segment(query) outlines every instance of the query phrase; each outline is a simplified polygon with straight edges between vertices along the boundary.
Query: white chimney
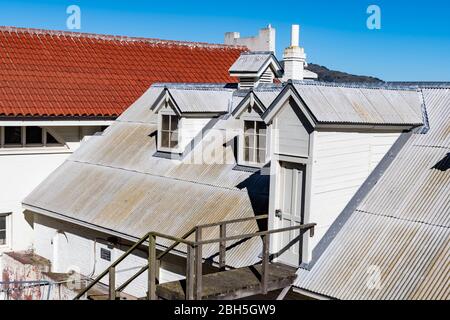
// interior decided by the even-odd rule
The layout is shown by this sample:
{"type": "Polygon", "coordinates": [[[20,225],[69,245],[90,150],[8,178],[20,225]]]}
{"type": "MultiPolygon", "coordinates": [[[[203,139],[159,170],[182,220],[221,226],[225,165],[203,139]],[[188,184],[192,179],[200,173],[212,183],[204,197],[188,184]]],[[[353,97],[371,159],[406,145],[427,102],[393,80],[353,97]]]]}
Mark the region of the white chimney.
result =
{"type": "Polygon", "coordinates": [[[291,43],[289,47],[284,50],[283,58],[284,62],[284,74],[283,79],[284,81],[291,80],[304,80],[304,69],[306,62],[306,55],[303,48],[299,47],[299,33],[300,29],[299,25],[292,25],[291,32],[291,43]]]}

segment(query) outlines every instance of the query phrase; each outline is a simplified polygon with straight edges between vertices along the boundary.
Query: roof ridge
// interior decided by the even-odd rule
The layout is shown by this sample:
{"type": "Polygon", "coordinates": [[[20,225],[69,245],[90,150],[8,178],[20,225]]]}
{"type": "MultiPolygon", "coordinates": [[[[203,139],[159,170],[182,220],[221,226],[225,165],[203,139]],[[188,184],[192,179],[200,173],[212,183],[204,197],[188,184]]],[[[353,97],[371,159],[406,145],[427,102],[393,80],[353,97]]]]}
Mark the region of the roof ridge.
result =
{"type": "Polygon", "coordinates": [[[382,90],[380,89],[387,90],[392,90],[413,91],[419,91],[420,88],[416,86],[400,85],[393,84],[388,82],[377,83],[359,82],[328,82],[320,81],[298,80],[291,80],[287,81],[295,85],[310,85],[314,86],[335,87],[348,88],[363,89],[382,90]]]}
{"type": "Polygon", "coordinates": [[[131,36],[115,35],[104,34],[88,33],[46,29],[17,27],[11,26],[0,26],[0,32],[21,33],[35,35],[44,35],[67,36],[77,38],[85,38],[109,41],[143,42],[145,42],[153,44],[168,45],[191,46],[208,48],[227,49],[249,49],[245,46],[231,45],[202,42],[187,41],[171,40],[167,40],[155,38],[135,37],[131,36]]]}

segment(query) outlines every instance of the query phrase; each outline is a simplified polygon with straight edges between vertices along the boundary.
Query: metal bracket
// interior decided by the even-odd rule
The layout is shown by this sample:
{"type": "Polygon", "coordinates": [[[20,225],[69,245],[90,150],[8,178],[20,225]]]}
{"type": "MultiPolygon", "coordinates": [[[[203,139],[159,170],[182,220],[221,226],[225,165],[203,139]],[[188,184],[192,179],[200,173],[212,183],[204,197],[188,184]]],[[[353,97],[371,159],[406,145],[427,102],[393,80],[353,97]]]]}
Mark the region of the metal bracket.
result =
{"type": "Polygon", "coordinates": [[[275,209],[275,217],[279,218],[281,221],[282,217],[282,211],[281,209],[277,209],[276,211],[275,209]]]}

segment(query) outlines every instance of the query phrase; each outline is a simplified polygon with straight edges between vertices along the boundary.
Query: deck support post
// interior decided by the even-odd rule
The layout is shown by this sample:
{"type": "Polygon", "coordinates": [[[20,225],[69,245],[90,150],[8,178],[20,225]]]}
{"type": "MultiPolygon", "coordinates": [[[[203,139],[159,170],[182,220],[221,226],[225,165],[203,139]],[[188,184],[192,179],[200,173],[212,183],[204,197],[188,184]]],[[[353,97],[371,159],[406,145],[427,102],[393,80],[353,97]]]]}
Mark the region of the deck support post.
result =
{"type": "Polygon", "coordinates": [[[195,262],[194,249],[192,245],[187,245],[187,256],[186,277],[186,300],[193,300],[194,298],[194,272],[195,266],[194,268],[195,262]]]}
{"type": "MultiPolygon", "coordinates": [[[[225,263],[226,255],[226,242],[225,240],[221,240],[219,244],[219,267],[221,271],[224,271],[225,270],[226,262],[225,263]]],[[[220,227],[220,239],[225,239],[226,237],[226,224],[221,224],[220,227]]]]}
{"type": "Polygon", "coordinates": [[[149,244],[148,261],[148,286],[147,299],[150,300],[155,300],[157,299],[156,294],[156,281],[157,273],[156,250],[156,239],[154,235],[150,234],[148,240],[149,244]]]}
{"type": "Polygon", "coordinates": [[[270,238],[270,234],[266,234],[262,236],[263,244],[263,251],[262,264],[261,285],[262,294],[267,294],[268,290],[268,285],[269,273],[268,275],[269,267],[269,258],[270,238]]]}
{"type": "MultiPolygon", "coordinates": [[[[195,249],[195,299],[197,300],[201,300],[202,298],[202,246],[200,243],[195,249]]],[[[197,226],[195,238],[196,243],[200,242],[202,239],[202,228],[197,226]]]]}
{"type": "Polygon", "coordinates": [[[115,279],[115,267],[110,267],[109,270],[109,300],[116,300],[116,296],[115,279]]]}

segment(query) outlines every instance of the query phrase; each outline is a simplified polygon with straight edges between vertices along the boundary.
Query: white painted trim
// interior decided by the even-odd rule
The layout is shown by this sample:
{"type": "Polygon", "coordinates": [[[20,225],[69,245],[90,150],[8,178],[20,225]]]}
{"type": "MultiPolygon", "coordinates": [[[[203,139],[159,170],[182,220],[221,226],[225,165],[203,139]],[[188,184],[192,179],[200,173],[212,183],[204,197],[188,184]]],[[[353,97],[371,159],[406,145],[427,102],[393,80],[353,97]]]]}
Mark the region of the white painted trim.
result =
{"type": "Polygon", "coordinates": [[[16,120],[8,121],[4,121],[0,120],[0,126],[6,127],[17,126],[42,126],[40,127],[47,126],[109,126],[115,122],[112,120],[91,120],[93,121],[85,120],[79,120],[81,121],[74,120],[70,120],[66,121],[62,120],[45,120],[41,121],[35,120],[28,120],[14,121],[16,120]]]}
{"type": "Polygon", "coordinates": [[[61,146],[57,146],[59,147],[26,147],[0,148],[0,156],[7,155],[21,155],[46,154],[69,154],[73,153],[73,150],[72,150],[67,147],[61,146]]]}
{"type": "Polygon", "coordinates": [[[12,247],[12,212],[2,212],[1,214],[0,212],[0,217],[5,217],[6,223],[5,227],[6,231],[6,242],[4,245],[0,245],[0,249],[1,251],[10,250],[12,247]]]}

